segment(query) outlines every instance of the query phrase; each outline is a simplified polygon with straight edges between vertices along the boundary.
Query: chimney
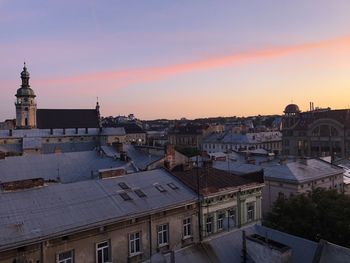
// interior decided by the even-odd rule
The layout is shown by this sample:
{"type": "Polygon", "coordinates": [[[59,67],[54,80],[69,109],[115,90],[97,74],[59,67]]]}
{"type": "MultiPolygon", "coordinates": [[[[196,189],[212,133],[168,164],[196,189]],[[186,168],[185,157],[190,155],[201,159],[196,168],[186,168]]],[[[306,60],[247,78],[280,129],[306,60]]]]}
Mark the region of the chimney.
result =
{"type": "Polygon", "coordinates": [[[75,128],[75,134],[78,134],[78,128],[75,128]]]}
{"type": "Polygon", "coordinates": [[[85,128],[85,134],[88,134],[88,128],[85,128]]]}
{"type": "Polygon", "coordinates": [[[66,129],[64,127],[63,129],[63,133],[65,136],[66,132],[66,129]]]}
{"type": "Polygon", "coordinates": [[[53,128],[50,128],[50,135],[53,135],[53,128]]]}
{"type": "Polygon", "coordinates": [[[13,135],[13,130],[11,129],[9,129],[9,136],[12,137],[13,135]]]}

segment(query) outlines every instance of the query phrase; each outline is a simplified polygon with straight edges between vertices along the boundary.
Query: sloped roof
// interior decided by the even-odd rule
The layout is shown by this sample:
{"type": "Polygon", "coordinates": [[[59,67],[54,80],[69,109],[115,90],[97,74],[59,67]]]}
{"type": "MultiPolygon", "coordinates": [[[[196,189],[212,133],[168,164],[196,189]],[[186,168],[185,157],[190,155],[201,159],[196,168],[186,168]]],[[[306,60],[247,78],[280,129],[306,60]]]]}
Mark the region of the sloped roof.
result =
{"type": "Polygon", "coordinates": [[[317,248],[317,250],[313,263],[326,263],[330,262],[335,263],[346,263],[350,262],[350,249],[345,247],[339,246],[337,245],[324,240],[321,240],[317,248]]]}
{"type": "Polygon", "coordinates": [[[95,128],[99,127],[99,123],[98,114],[97,110],[93,109],[37,109],[37,126],[39,129],[62,128],[95,128]]]}
{"type": "Polygon", "coordinates": [[[149,165],[164,158],[164,155],[160,155],[148,154],[145,152],[138,149],[133,145],[128,144],[124,144],[123,146],[124,152],[125,150],[127,154],[132,160],[139,170],[146,170],[149,165]]]}
{"type": "Polygon", "coordinates": [[[37,178],[42,178],[45,180],[59,180],[64,183],[95,179],[97,176],[98,170],[102,169],[111,168],[124,167],[128,170],[127,163],[109,158],[99,156],[96,151],[88,151],[84,152],[79,152],[50,154],[28,155],[4,158],[0,160],[0,182],[7,182],[37,178]]]}
{"type": "Polygon", "coordinates": [[[198,193],[198,176],[200,176],[199,185],[199,190],[201,194],[206,195],[214,193],[231,188],[232,189],[244,186],[249,187],[253,187],[262,183],[263,183],[263,172],[259,171],[245,176],[241,176],[237,175],[224,171],[213,168],[195,168],[185,171],[173,171],[172,173],[180,180],[185,184],[198,193]]]}
{"type": "MultiPolygon", "coordinates": [[[[179,250],[175,251],[175,258],[176,262],[206,263],[221,262],[221,263],[242,262],[242,231],[244,230],[247,236],[253,234],[258,234],[272,240],[286,245],[292,249],[292,263],[308,263],[312,262],[317,247],[317,243],[312,241],[295,236],[259,225],[250,225],[230,232],[226,232],[216,236],[214,236],[205,240],[200,244],[193,245],[179,250]]],[[[252,259],[250,258],[248,253],[248,258],[247,263],[253,263],[252,259]]],[[[331,263],[335,261],[327,261],[331,263]]]]}
{"type": "Polygon", "coordinates": [[[343,169],[339,167],[322,160],[313,158],[314,159],[306,159],[303,161],[295,161],[280,165],[279,164],[275,165],[269,166],[264,167],[264,174],[266,179],[269,180],[284,181],[292,183],[301,183],[334,175],[343,173],[343,169]]]}
{"type": "Polygon", "coordinates": [[[82,231],[136,217],[155,213],[169,209],[176,206],[188,204],[197,201],[196,194],[163,169],[130,174],[102,180],[92,180],[67,184],[57,184],[39,188],[13,192],[0,193],[0,250],[23,246],[30,242],[37,242],[58,236],[65,235],[74,231],[82,231]],[[118,183],[125,182],[131,189],[126,192],[132,200],[125,201],[119,194],[122,190],[118,183]],[[140,198],[133,189],[139,189],[145,193],[146,197],[140,198]],[[156,183],[161,184],[166,191],[161,193],[154,185],[156,183]],[[169,187],[167,183],[173,183],[179,187],[175,191],[169,187]]]}

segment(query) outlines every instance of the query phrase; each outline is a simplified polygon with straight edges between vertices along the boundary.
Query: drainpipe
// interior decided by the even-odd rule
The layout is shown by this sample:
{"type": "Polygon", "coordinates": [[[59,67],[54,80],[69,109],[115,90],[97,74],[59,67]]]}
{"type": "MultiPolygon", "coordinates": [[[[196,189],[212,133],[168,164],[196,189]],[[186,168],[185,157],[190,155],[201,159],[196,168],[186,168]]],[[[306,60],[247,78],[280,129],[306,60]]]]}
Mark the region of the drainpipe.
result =
{"type": "Polygon", "coordinates": [[[44,241],[43,240],[40,244],[40,263],[43,263],[44,261],[44,254],[43,252],[44,244],[43,245],[44,241]]]}
{"type": "Polygon", "coordinates": [[[149,218],[149,248],[150,258],[150,262],[152,262],[152,215],[150,215],[149,218]]]}

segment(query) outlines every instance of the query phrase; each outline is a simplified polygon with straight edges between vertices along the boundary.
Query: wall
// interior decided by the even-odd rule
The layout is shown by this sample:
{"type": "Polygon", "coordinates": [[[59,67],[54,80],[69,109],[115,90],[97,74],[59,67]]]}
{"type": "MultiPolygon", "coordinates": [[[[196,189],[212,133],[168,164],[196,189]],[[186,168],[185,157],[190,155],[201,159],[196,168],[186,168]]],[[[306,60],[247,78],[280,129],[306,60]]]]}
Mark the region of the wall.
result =
{"type": "MultiPolygon", "coordinates": [[[[150,244],[152,244],[152,254],[158,253],[180,248],[188,245],[199,240],[198,233],[198,219],[196,205],[194,202],[171,210],[160,212],[152,215],[136,219],[132,219],[102,227],[96,227],[84,232],[72,233],[62,237],[49,240],[43,242],[43,262],[48,263],[55,263],[58,253],[74,250],[75,263],[95,263],[96,251],[96,244],[105,241],[110,241],[111,252],[112,256],[112,262],[137,262],[150,258],[150,244]],[[129,234],[141,231],[142,241],[142,253],[134,257],[129,258],[129,234]],[[169,245],[159,249],[157,243],[157,226],[160,224],[169,224],[169,245]],[[188,217],[192,217],[192,227],[193,237],[183,241],[182,230],[182,220],[188,217]],[[151,225],[151,236],[149,230],[151,225]]],[[[27,258],[35,262],[40,259],[41,250],[40,249],[40,244],[25,249],[27,258]]],[[[16,256],[20,254],[16,248],[9,251],[0,253],[0,263],[12,263],[16,256]]]]}

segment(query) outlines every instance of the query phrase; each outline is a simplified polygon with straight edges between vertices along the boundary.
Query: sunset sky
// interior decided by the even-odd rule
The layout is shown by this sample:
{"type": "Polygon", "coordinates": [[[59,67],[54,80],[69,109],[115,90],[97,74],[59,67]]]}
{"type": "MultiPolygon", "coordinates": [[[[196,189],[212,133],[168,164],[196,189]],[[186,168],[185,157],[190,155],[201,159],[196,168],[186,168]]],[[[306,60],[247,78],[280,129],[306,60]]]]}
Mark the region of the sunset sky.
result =
{"type": "Polygon", "coordinates": [[[133,114],[142,119],[224,116],[245,116],[261,114],[281,114],[285,106],[292,102],[298,104],[301,110],[307,110],[310,100],[318,107],[350,108],[350,1],[303,0],[287,1],[252,0],[248,1],[178,0],[102,0],[62,0],[58,1],[38,0],[0,0],[0,121],[9,118],[15,118],[14,96],[20,85],[20,73],[25,59],[31,76],[30,83],[37,96],[38,108],[94,108],[98,96],[103,116],[133,114]]]}

